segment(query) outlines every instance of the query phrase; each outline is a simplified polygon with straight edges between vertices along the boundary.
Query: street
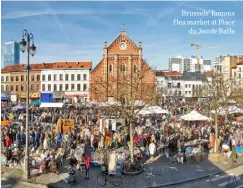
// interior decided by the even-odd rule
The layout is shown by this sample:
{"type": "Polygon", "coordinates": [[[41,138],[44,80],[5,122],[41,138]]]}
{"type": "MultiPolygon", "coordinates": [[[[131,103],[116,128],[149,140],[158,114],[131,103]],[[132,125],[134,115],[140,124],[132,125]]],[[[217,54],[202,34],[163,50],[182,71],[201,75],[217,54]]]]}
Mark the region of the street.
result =
{"type": "Polygon", "coordinates": [[[243,186],[243,166],[241,166],[230,170],[223,173],[218,174],[211,177],[210,177],[195,181],[179,185],[170,186],[169,188],[205,188],[203,187],[212,188],[225,188],[223,187],[232,188],[242,188],[243,186]]]}

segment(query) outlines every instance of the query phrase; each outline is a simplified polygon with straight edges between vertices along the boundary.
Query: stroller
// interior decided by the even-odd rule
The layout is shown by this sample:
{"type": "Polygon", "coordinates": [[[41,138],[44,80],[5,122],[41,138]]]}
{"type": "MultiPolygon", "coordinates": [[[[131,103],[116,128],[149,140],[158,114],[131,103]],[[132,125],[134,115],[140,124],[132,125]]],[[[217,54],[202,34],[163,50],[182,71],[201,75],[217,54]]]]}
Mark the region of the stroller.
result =
{"type": "Polygon", "coordinates": [[[69,187],[71,184],[72,183],[74,183],[75,185],[76,181],[76,172],[74,168],[72,168],[70,172],[69,171],[68,175],[69,173],[68,182],[69,187]]]}

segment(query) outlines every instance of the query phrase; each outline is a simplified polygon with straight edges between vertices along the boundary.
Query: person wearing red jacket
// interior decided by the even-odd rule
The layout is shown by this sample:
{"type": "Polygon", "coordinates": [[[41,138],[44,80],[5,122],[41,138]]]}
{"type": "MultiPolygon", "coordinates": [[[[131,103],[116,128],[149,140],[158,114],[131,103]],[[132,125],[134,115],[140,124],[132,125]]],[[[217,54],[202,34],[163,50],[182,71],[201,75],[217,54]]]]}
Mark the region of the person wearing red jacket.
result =
{"type": "Polygon", "coordinates": [[[90,161],[90,156],[89,156],[85,154],[84,159],[85,168],[86,174],[85,179],[88,180],[89,179],[89,175],[90,161]]]}
{"type": "Polygon", "coordinates": [[[6,147],[9,148],[11,146],[12,142],[9,136],[7,136],[6,141],[6,147]]]}

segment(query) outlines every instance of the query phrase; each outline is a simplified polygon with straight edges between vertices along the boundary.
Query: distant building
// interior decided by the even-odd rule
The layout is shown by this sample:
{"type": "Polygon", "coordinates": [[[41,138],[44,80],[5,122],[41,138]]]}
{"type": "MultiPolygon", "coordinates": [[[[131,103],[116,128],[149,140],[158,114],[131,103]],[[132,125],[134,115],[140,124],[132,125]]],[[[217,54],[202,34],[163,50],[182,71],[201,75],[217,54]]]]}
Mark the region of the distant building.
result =
{"type": "Polygon", "coordinates": [[[208,77],[206,74],[195,72],[188,72],[184,71],[183,73],[177,72],[176,71],[170,72],[157,71],[156,74],[157,85],[157,89],[162,91],[162,97],[165,102],[165,100],[176,101],[181,101],[182,99],[199,98],[201,97],[201,91],[204,85],[205,84],[209,81],[211,81],[207,78],[211,76],[208,73],[208,77]]]}
{"type": "MultiPolygon", "coordinates": [[[[198,60],[197,57],[193,56],[189,57],[191,58],[186,58],[179,56],[175,57],[177,58],[173,58],[169,59],[169,71],[175,71],[183,73],[184,71],[189,72],[196,72],[197,68],[197,64],[198,60]]],[[[207,72],[212,70],[211,60],[202,59],[204,58],[202,56],[199,60],[199,66],[200,72],[207,72]]]]}
{"type": "Polygon", "coordinates": [[[237,68],[237,64],[243,56],[243,55],[226,55],[228,56],[223,56],[217,57],[214,66],[214,72],[217,73],[222,74],[225,80],[233,78],[232,72],[233,74],[233,69],[237,68]]]}
{"type": "Polygon", "coordinates": [[[19,43],[14,41],[9,41],[11,42],[5,42],[4,45],[4,67],[10,65],[16,65],[20,64],[20,48],[19,43]]]}
{"type": "Polygon", "coordinates": [[[242,89],[243,87],[243,57],[237,64],[235,68],[232,69],[232,76],[234,80],[234,85],[237,87],[242,89]]]}

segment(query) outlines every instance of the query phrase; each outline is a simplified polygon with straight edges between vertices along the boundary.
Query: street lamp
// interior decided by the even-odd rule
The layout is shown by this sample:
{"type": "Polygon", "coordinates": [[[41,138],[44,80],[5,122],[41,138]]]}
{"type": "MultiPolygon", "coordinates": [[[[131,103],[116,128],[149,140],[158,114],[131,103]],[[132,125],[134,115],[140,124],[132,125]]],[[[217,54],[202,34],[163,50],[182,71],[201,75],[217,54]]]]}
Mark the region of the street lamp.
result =
{"type": "Polygon", "coordinates": [[[30,177],[29,158],[29,147],[28,149],[29,141],[29,119],[29,87],[30,63],[30,53],[33,57],[35,55],[36,51],[36,47],[34,44],[34,38],[32,33],[28,33],[28,32],[25,28],[24,30],[22,39],[19,44],[20,44],[20,50],[24,53],[26,50],[27,48],[27,64],[26,68],[27,72],[27,86],[26,111],[26,146],[25,150],[24,167],[24,178],[27,179],[30,177]],[[30,42],[32,39],[32,45],[30,42]]]}

